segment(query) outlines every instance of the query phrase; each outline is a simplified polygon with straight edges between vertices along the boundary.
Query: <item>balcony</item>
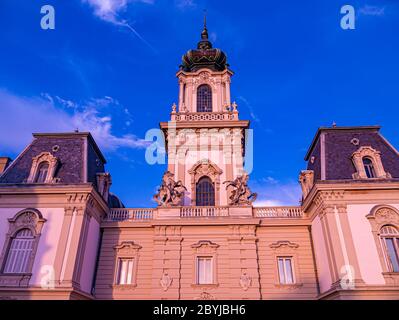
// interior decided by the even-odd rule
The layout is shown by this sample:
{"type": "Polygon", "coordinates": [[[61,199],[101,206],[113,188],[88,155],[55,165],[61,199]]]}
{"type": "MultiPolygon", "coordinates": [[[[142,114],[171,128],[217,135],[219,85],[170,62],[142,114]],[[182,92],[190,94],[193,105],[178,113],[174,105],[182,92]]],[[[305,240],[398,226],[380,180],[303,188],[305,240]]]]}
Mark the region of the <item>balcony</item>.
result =
{"type": "Polygon", "coordinates": [[[121,222],[119,221],[143,222],[155,219],[174,219],[207,218],[234,217],[240,217],[240,210],[246,211],[242,218],[257,218],[266,219],[270,218],[281,219],[303,219],[303,213],[300,207],[257,207],[240,209],[240,207],[224,206],[199,207],[195,206],[188,206],[186,207],[158,208],[126,208],[110,209],[108,216],[103,220],[106,222],[121,222]],[[249,209],[249,215],[247,213],[249,209]]]}
{"type": "Polygon", "coordinates": [[[178,122],[185,121],[191,121],[189,122],[198,121],[221,121],[238,120],[238,112],[230,111],[232,112],[203,112],[195,113],[177,112],[173,113],[172,111],[171,120],[174,121],[178,122]]]}

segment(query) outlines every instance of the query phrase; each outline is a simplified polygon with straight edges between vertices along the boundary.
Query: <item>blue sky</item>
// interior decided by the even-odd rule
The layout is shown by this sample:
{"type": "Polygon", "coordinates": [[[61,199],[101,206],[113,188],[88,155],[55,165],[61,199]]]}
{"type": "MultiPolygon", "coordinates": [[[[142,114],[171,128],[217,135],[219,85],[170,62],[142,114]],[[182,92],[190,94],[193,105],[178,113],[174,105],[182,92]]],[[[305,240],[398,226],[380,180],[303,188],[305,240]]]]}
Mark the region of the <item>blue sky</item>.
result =
{"type": "Polygon", "coordinates": [[[334,120],[338,125],[383,125],[382,134],[398,148],[399,142],[397,125],[399,98],[399,2],[394,0],[366,1],[306,0],[254,1],[148,0],[48,0],[44,1],[2,0],[0,4],[0,154],[14,158],[32,140],[31,132],[86,131],[91,131],[108,160],[107,168],[113,176],[112,190],[129,207],[155,206],[151,199],[166,167],[159,165],[151,166],[146,163],[143,139],[147,130],[158,127],[158,123],[169,119],[170,106],[177,101],[178,87],[175,76],[182,54],[195,47],[201,33],[203,8],[208,10],[208,27],[213,44],[226,52],[233,72],[232,97],[238,102],[241,119],[249,119],[254,130],[254,170],[251,176],[251,187],[260,194],[260,204],[298,204],[300,194],[297,179],[299,171],[305,168],[304,155],[318,127],[331,125],[334,120]],[[55,7],[56,29],[44,31],[40,27],[40,7],[46,3],[55,7]],[[340,26],[340,7],[351,4],[356,9],[356,30],[343,30],[340,26]]]}

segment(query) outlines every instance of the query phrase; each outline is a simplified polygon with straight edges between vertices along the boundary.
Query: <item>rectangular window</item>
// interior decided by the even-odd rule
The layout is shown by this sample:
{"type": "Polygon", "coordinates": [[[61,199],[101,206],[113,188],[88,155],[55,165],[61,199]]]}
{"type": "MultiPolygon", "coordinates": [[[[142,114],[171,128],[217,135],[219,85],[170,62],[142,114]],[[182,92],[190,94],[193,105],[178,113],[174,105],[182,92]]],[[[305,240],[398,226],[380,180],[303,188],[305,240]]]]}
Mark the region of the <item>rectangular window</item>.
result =
{"type": "Polygon", "coordinates": [[[213,257],[198,257],[197,260],[197,284],[212,284],[213,282],[213,257]]]}
{"type": "Polygon", "coordinates": [[[133,282],[133,271],[134,259],[121,258],[119,259],[118,260],[118,267],[117,284],[121,285],[132,284],[133,282]]]}
{"type": "Polygon", "coordinates": [[[281,284],[292,284],[295,282],[294,279],[292,263],[292,257],[278,257],[278,266],[279,280],[281,284]]]}
{"type": "Polygon", "coordinates": [[[395,247],[394,238],[385,238],[385,239],[387,250],[388,255],[392,269],[393,272],[399,272],[399,259],[398,254],[395,247]]]}

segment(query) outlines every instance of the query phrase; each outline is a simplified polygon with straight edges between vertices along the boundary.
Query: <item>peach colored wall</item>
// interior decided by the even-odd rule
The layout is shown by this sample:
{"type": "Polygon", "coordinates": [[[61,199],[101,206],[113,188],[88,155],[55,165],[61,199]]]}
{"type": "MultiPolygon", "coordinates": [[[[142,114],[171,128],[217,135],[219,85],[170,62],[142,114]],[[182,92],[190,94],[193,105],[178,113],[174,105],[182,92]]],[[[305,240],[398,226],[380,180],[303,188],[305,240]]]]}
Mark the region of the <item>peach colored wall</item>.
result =
{"type": "Polygon", "coordinates": [[[93,277],[95,270],[96,260],[98,249],[100,233],[100,226],[98,222],[93,218],[91,218],[90,221],[86,244],[85,251],[82,268],[80,279],[80,285],[82,290],[87,293],[90,293],[92,288],[93,277]]]}
{"type": "Polygon", "coordinates": [[[306,226],[258,227],[256,231],[256,237],[252,234],[248,225],[240,226],[228,223],[221,225],[173,225],[156,227],[143,223],[123,223],[116,227],[105,227],[96,282],[95,297],[101,299],[198,299],[203,291],[218,299],[296,299],[314,299],[317,295],[315,273],[311,249],[310,236],[306,226]],[[115,274],[116,253],[114,247],[124,241],[134,241],[135,244],[140,245],[137,276],[137,286],[121,288],[113,286],[115,274]],[[278,286],[276,258],[270,244],[279,241],[291,241],[299,246],[294,251],[299,286],[287,287],[278,286]],[[202,240],[207,240],[219,246],[216,250],[217,265],[216,269],[217,285],[195,285],[195,262],[196,249],[191,246],[202,240]],[[164,291],[159,283],[164,271],[168,273],[173,279],[172,283],[168,290],[164,291]],[[245,291],[240,285],[240,277],[244,271],[252,278],[251,286],[245,291]],[[237,237],[231,232],[237,227],[240,231],[241,235],[237,237]],[[161,228],[161,232],[156,228],[161,228]]]}
{"type": "MultiPolygon", "coordinates": [[[[32,277],[30,281],[30,285],[40,285],[42,276],[46,273],[41,274],[43,266],[53,266],[55,258],[58,242],[60,236],[64,213],[64,208],[36,208],[42,213],[43,217],[47,220],[43,226],[41,235],[32,271],[32,277]]],[[[14,208],[10,209],[0,208],[0,245],[2,250],[3,248],[6,234],[8,230],[8,223],[7,219],[16,216],[14,215],[25,208],[14,208]]]]}
{"type": "Polygon", "coordinates": [[[327,254],[325,245],[325,241],[320,219],[317,215],[312,222],[312,232],[313,244],[314,248],[318,274],[319,284],[321,293],[322,293],[330,289],[332,283],[327,254]]]}
{"type": "MultiPolygon", "coordinates": [[[[383,272],[374,238],[371,231],[371,227],[370,223],[366,217],[376,204],[361,204],[357,205],[348,205],[347,208],[349,222],[358,259],[362,278],[366,284],[374,285],[385,284],[385,282],[381,272],[383,272]]],[[[399,204],[389,204],[394,207],[399,208],[399,204]]]]}

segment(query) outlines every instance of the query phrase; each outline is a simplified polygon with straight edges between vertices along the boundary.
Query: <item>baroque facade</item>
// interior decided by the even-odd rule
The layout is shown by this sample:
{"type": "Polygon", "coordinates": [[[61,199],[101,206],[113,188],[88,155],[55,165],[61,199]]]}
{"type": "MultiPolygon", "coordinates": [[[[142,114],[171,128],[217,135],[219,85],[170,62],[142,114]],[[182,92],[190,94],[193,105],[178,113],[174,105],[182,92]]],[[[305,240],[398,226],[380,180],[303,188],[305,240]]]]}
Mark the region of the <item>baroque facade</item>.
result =
{"type": "Polygon", "coordinates": [[[177,74],[179,89],[178,104],[172,106],[170,121],[159,123],[165,138],[168,166],[154,199],[158,205],[154,208],[125,208],[120,200],[110,192],[111,176],[105,169],[105,159],[90,133],[48,133],[34,134],[32,143],[12,162],[7,158],[0,158],[0,299],[272,299],[399,299],[399,152],[380,134],[378,126],[319,128],[305,157],[308,166],[298,175],[302,191],[301,205],[290,207],[254,207],[253,203],[257,195],[249,189],[246,162],[248,121],[239,119],[238,105],[231,101],[230,90],[231,72],[223,50],[212,48],[205,25],[197,49],[187,51],[177,74]]]}

